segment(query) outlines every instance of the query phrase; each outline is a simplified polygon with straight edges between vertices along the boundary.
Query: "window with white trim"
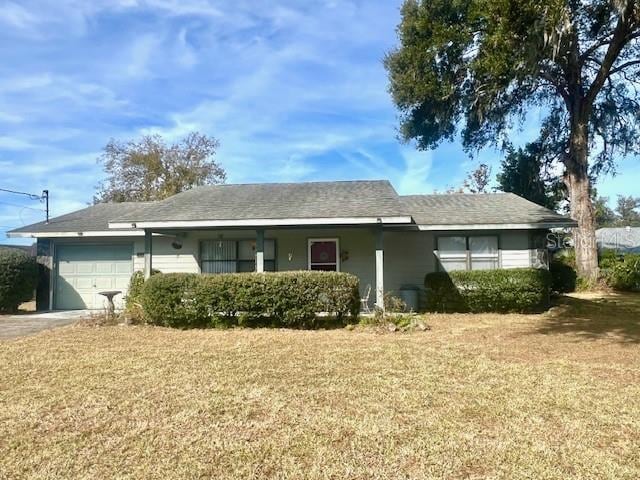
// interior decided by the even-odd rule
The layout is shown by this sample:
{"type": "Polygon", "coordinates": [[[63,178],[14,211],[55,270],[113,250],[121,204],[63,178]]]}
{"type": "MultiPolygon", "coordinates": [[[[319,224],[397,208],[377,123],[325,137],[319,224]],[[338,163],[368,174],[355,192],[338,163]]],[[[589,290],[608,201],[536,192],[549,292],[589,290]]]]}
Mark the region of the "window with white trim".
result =
{"type": "Polygon", "coordinates": [[[478,270],[495,269],[499,267],[499,256],[498,237],[486,235],[470,236],[463,236],[446,236],[438,237],[437,242],[437,256],[440,262],[441,268],[446,271],[463,270],[478,270]]]}
{"type": "Polygon", "coordinates": [[[468,269],[468,257],[466,243],[466,237],[462,236],[451,236],[447,237],[438,237],[438,256],[442,267],[445,271],[464,270],[468,269]]]}
{"type": "Polygon", "coordinates": [[[308,239],[308,266],[309,270],[331,271],[340,271],[339,244],[339,240],[336,238],[328,238],[324,239],[308,239]]]}
{"type": "MultiPolygon", "coordinates": [[[[243,240],[206,240],[201,242],[200,255],[201,273],[222,273],[251,272],[256,271],[256,240],[250,239],[243,240]]],[[[264,271],[275,271],[275,241],[272,239],[264,239],[264,271]]]]}

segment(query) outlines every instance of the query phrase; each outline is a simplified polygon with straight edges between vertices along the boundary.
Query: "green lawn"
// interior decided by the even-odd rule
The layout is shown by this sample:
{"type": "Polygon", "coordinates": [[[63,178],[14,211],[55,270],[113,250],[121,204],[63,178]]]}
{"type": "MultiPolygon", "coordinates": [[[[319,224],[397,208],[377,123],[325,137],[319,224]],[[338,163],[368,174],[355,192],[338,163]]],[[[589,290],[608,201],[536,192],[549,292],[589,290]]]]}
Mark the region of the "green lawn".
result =
{"type": "Polygon", "coordinates": [[[430,332],[381,333],[373,329],[314,331],[270,330],[184,331],[147,327],[67,327],[21,339],[0,342],[0,478],[280,478],[371,478],[640,479],[640,295],[568,298],[545,315],[434,315],[426,317],[430,332]]]}

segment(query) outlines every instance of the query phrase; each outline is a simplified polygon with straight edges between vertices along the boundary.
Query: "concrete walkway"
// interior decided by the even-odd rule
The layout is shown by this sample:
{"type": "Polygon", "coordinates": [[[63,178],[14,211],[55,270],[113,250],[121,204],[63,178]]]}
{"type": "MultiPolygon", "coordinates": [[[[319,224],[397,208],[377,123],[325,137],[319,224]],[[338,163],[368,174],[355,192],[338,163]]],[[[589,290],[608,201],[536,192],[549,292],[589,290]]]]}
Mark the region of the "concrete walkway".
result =
{"type": "Polygon", "coordinates": [[[71,324],[84,317],[90,316],[90,311],[86,310],[76,310],[74,311],[60,311],[36,313],[26,313],[14,315],[0,315],[0,340],[13,338],[30,335],[45,330],[71,324]]]}

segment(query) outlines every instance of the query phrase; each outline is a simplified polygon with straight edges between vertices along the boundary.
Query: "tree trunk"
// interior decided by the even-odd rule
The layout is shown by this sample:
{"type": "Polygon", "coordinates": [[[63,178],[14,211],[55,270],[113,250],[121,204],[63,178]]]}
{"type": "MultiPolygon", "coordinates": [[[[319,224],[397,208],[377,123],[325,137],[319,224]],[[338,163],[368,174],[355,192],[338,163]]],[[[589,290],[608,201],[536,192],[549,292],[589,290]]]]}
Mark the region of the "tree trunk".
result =
{"type": "Polygon", "coordinates": [[[569,152],[565,160],[566,171],[565,180],[569,194],[571,214],[572,218],[578,222],[578,227],[573,230],[573,239],[575,247],[577,272],[579,276],[594,282],[598,276],[598,263],[595,230],[595,219],[594,210],[591,199],[591,187],[588,172],[588,115],[580,115],[576,121],[572,122],[569,152]]]}

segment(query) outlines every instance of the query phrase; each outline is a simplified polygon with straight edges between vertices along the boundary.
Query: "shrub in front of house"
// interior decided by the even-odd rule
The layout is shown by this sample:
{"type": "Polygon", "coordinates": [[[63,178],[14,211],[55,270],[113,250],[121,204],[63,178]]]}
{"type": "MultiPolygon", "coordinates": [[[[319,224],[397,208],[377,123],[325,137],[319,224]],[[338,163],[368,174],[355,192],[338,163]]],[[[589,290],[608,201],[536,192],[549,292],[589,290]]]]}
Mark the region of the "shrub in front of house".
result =
{"type": "MultiPolygon", "coordinates": [[[[141,297],[143,286],[145,281],[144,272],[139,270],[132,273],[129,285],[125,299],[125,313],[130,320],[136,323],[144,321],[144,315],[141,306],[141,297]]],[[[154,275],[161,273],[159,270],[153,269],[151,274],[154,275]]]]}
{"type": "Polygon", "coordinates": [[[130,279],[129,285],[125,299],[125,304],[126,310],[130,310],[136,307],[139,303],[143,285],[145,280],[144,276],[144,272],[140,271],[134,271],[130,279]]]}
{"type": "Polygon", "coordinates": [[[517,312],[521,313],[538,311],[548,306],[551,283],[551,277],[549,271],[543,269],[524,268],[520,269],[505,269],[441,272],[426,274],[425,283],[428,310],[440,312],[470,312],[474,313],[489,312],[496,312],[500,313],[517,312]]]}
{"type": "Polygon", "coordinates": [[[152,276],[144,282],[139,298],[143,311],[145,320],[152,324],[171,327],[183,327],[202,326],[206,321],[195,307],[195,294],[199,279],[199,275],[195,274],[172,273],[152,276]]]}
{"type": "Polygon", "coordinates": [[[334,323],[341,324],[358,316],[360,303],[358,278],[351,274],[334,272],[304,272],[291,272],[246,273],[207,275],[173,273],[154,276],[144,282],[140,298],[146,320],[150,323],[159,325],[184,328],[193,327],[245,325],[302,328],[322,328],[334,323]],[[321,317],[318,313],[327,313],[321,317]]]}
{"type": "Polygon", "coordinates": [[[36,259],[24,252],[12,249],[0,249],[0,311],[9,312],[16,311],[20,304],[33,299],[37,281],[38,272],[36,259]]]}
{"type": "Polygon", "coordinates": [[[640,291],[640,254],[627,254],[621,257],[609,256],[602,260],[600,264],[601,268],[601,275],[608,286],[616,290],[623,291],[640,291]]]}

